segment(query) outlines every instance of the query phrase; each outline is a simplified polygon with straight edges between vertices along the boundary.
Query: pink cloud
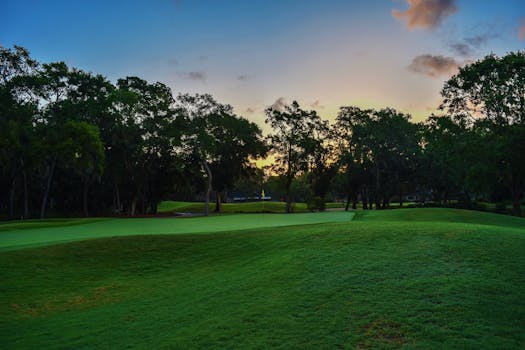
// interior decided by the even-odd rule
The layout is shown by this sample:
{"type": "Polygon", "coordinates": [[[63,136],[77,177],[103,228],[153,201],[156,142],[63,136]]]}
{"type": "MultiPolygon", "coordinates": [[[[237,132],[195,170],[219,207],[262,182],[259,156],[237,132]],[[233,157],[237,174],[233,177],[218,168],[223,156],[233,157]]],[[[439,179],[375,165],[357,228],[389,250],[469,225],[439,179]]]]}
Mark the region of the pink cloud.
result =
{"type": "Polygon", "coordinates": [[[396,9],[392,10],[392,15],[397,19],[404,22],[409,29],[421,28],[430,29],[437,27],[443,20],[457,11],[457,7],[454,5],[455,0],[406,0],[409,6],[409,8],[405,11],[401,11],[396,9]]]}
{"type": "Polygon", "coordinates": [[[518,30],[518,36],[520,40],[524,40],[525,38],[525,18],[522,18],[521,20],[521,24],[518,30]]]}

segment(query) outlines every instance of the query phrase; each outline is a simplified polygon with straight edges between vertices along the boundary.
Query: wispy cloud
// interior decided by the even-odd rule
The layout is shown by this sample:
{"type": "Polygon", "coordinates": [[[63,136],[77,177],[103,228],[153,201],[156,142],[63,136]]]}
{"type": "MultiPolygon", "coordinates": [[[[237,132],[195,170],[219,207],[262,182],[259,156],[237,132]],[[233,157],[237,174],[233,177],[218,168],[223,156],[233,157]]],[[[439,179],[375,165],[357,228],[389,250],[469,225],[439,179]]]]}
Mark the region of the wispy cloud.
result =
{"type": "Polygon", "coordinates": [[[314,109],[324,109],[325,107],[325,106],[321,104],[319,100],[316,100],[310,104],[310,107],[314,109]]]}
{"type": "Polygon", "coordinates": [[[471,46],[464,42],[456,42],[449,45],[453,52],[458,55],[460,56],[467,57],[471,56],[473,53],[471,46]]]}
{"type": "Polygon", "coordinates": [[[247,107],[249,108],[246,108],[245,113],[250,114],[252,114],[256,112],[256,109],[251,107],[247,107]]]}
{"type": "Polygon", "coordinates": [[[170,65],[177,66],[179,65],[179,61],[178,60],[174,58],[170,58],[169,60],[168,58],[168,62],[170,65]]]}
{"type": "Polygon", "coordinates": [[[250,76],[246,74],[241,74],[237,76],[236,79],[240,81],[244,81],[243,82],[251,79],[251,76],[250,76]]]}
{"type": "Polygon", "coordinates": [[[459,63],[455,59],[451,57],[446,57],[441,55],[437,55],[423,54],[425,55],[420,55],[414,58],[408,68],[410,71],[426,75],[432,77],[436,77],[446,75],[450,75],[456,72],[459,67],[459,63]]]}
{"type": "Polygon", "coordinates": [[[518,36],[520,40],[524,40],[525,38],[525,18],[522,18],[520,24],[518,31],[518,36]]]}
{"type": "Polygon", "coordinates": [[[274,110],[282,111],[285,109],[286,103],[286,99],[283,97],[278,97],[275,102],[271,105],[271,108],[276,109],[274,110]]]}
{"type": "Polygon", "coordinates": [[[205,72],[201,71],[191,71],[187,72],[179,72],[178,74],[181,78],[189,80],[206,82],[205,81],[207,80],[207,75],[205,72]]]}
{"type": "Polygon", "coordinates": [[[406,0],[409,6],[408,10],[402,11],[393,8],[392,13],[393,17],[401,21],[404,21],[408,29],[412,30],[416,28],[432,29],[436,27],[445,19],[457,11],[457,7],[455,4],[455,0],[406,0]]]}
{"type": "Polygon", "coordinates": [[[453,41],[449,46],[453,52],[457,55],[464,57],[469,57],[473,55],[487,44],[489,40],[496,38],[500,35],[496,32],[486,31],[488,32],[468,36],[461,40],[453,41]]]}

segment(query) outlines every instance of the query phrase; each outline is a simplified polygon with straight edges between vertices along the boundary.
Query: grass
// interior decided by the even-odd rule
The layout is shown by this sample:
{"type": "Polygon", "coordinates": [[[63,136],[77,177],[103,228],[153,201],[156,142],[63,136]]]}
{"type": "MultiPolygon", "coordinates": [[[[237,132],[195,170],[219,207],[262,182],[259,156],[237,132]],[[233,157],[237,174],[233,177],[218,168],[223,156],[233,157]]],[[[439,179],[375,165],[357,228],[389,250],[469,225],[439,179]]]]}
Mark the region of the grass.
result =
{"type": "MultiPolygon", "coordinates": [[[[257,201],[259,202],[227,203],[222,203],[222,213],[260,213],[264,212],[273,213],[285,213],[285,203],[269,201],[265,202],[257,201]]],[[[158,209],[159,213],[186,212],[204,212],[204,203],[198,202],[162,201],[159,205],[158,209]]],[[[309,212],[305,203],[294,203],[294,212],[300,213],[305,212],[309,212]]],[[[344,203],[327,203],[326,205],[327,209],[344,208],[344,203]]],[[[216,204],[212,203],[210,205],[210,210],[214,210],[216,204]]]]}
{"type": "MultiPolygon", "coordinates": [[[[0,252],[0,300],[0,338],[5,349],[85,349],[139,348],[172,349],[276,348],[281,349],[436,349],[522,349],[525,341],[525,220],[496,214],[435,208],[365,212],[359,211],[353,221],[255,229],[208,234],[189,234],[114,237],[0,252]]],[[[159,226],[166,219],[157,219],[159,226]]]]}
{"type": "Polygon", "coordinates": [[[0,250],[9,250],[81,240],[107,237],[152,234],[167,234],[208,233],[224,231],[231,231],[267,227],[273,227],[303,224],[314,224],[332,222],[350,221],[355,213],[351,212],[323,212],[321,213],[277,214],[237,214],[218,216],[183,218],[126,218],[72,219],[41,221],[34,221],[0,224],[0,250]]]}

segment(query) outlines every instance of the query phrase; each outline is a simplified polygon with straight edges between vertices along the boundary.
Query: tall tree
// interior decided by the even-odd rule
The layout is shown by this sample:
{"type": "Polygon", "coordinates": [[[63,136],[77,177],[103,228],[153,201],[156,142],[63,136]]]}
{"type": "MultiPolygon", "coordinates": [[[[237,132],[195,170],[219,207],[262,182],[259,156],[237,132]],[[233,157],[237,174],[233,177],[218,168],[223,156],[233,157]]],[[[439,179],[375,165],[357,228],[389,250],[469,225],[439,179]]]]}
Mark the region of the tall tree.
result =
{"type": "Polygon", "coordinates": [[[38,63],[31,58],[27,50],[16,45],[13,49],[4,48],[0,47],[0,176],[6,179],[10,184],[8,204],[8,216],[13,219],[17,184],[21,182],[23,191],[23,209],[22,216],[25,218],[29,217],[29,202],[28,181],[29,173],[34,170],[37,157],[35,137],[33,123],[37,105],[26,93],[26,79],[33,74],[38,67],[38,63]]]}
{"type": "Polygon", "coordinates": [[[369,173],[372,165],[371,152],[365,141],[368,133],[368,126],[371,122],[371,115],[373,111],[369,109],[363,109],[353,106],[342,106],[336,118],[335,128],[337,137],[337,154],[339,166],[343,174],[347,200],[346,210],[348,210],[350,201],[352,201],[352,208],[356,209],[359,196],[361,197],[363,204],[363,209],[368,209],[369,190],[368,181],[370,177],[369,173]]]}
{"type": "MultiPolygon", "coordinates": [[[[150,84],[144,80],[136,77],[128,77],[117,82],[118,92],[115,108],[117,116],[118,133],[124,137],[119,140],[115,140],[116,150],[114,157],[121,159],[124,167],[123,172],[129,175],[127,180],[130,197],[129,213],[135,215],[138,203],[142,213],[146,213],[148,206],[152,213],[156,213],[158,204],[163,193],[168,191],[178,172],[177,164],[180,160],[175,148],[180,147],[184,126],[184,115],[175,111],[173,95],[170,88],[161,83],[150,84]]],[[[115,184],[119,194],[118,183],[123,179],[119,179],[118,170],[114,170],[115,184]]]]}
{"type": "Polygon", "coordinates": [[[268,137],[272,152],[275,158],[274,171],[279,174],[284,184],[286,205],[286,213],[292,212],[292,204],[291,189],[292,183],[296,176],[308,169],[309,159],[317,145],[323,141],[316,137],[320,128],[324,128],[325,125],[315,111],[302,110],[297,102],[293,101],[291,105],[276,105],[268,107],[265,111],[266,117],[266,122],[272,127],[273,131],[268,137]]]}
{"type": "Polygon", "coordinates": [[[458,73],[446,82],[442,91],[443,99],[442,108],[446,109],[450,114],[467,113],[474,119],[485,120],[484,126],[492,135],[487,135],[487,142],[491,142],[492,148],[496,152],[492,168],[498,170],[500,179],[504,179],[512,195],[513,214],[521,217],[521,208],[520,204],[525,186],[525,149],[521,140],[525,123],[525,51],[510,53],[502,57],[491,54],[480,60],[462,67],[458,73]]]}
{"type": "Polygon", "coordinates": [[[377,209],[388,207],[391,196],[396,195],[402,198],[403,184],[409,181],[415,170],[417,155],[420,150],[417,125],[410,122],[410,116],[389,108],[378,110],[362,110],[357,107],[342,107],[337,118],[336,128],[339,132],[340,142],[340,161],[344,168],[348,172],[349,190],[352,194],[355,208],[356,186],[361,188],[361,196],[363,200],[363,207],[367,208],[370,204],[369,199],[374,201],[377,209]]]}
{"type": "Polygon", "coordinates": [[[468,199],[472,190],[467,181],[474,163],[473,155],[481,150],[472,147],[474,142],[472,133],[464,116],[460,115],[454,116],[439,116],[431,115],[423,125],[423,165],[420,171],[422,176],[432,192],[434,201],[444,205],[450,200],[452,196],[456,197],[459,193],[463,198],[468,199]]]}
{"type": "Polygon", "coordinates": [[[203,95],[182,95],[178,97],[178,105],[189,118],[191,125],[190,131],[187,135],[186,143],[195,158],[201,165],[206,175],[207,182],[205,196],[205,215],[209,215],[209,204],[211,192],[215,188],[216,200],[216,211],[221,212],[221,196],[225,190],[232,187],[236,180],[250,169],[252,165],[250,161],[266,153],[265,145],[262,138],[262,132],[257,125],[235,114],[231,106],[218,103],[211,95],[203,95]]]}

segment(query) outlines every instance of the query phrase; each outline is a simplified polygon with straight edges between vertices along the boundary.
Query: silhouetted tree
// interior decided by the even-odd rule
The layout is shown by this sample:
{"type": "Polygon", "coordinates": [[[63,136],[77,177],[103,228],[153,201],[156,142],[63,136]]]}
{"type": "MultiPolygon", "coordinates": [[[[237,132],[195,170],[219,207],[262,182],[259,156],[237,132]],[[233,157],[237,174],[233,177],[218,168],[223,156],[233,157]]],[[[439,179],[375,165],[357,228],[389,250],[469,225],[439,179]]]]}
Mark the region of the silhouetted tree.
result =
{"type": "Polygon", "coordinates": [[[273,133],[269,135],[268,139],[275,159],[274,171],[280,175],[283,181],[285,190],[286,212],[289,213],[292,211],[292,200],[290,191],[292,182],[297,175],[308,169],[309,159],[318,146],[324,141],[318,138],[319,130],[325,127],[325,125],[315,111],[308,111],[301,109],[298,103],[295,100],[291,105],[277,106],[270,106],[265,110],[266,116],[266,122],[273,128],[273,133]]]}
{"type": "Polygon", "coordinates": [[[514,52],[500,58],[493,54],[466,66],[462,67],[458,73],[447,81],[442,91],[443,99],[442,107],[452,114],[468,113],[472,118],[484,120],[483,128],[486,134],[486,141],[491,143],[494,153],[492,168],[498,170],[500,178],[507,183],[512,195],[513,211],[514,215],[522,216],[520,203],[525,185],[525,149],[523,145],[523,131],[525,123],[525,52],[514,52]]]}

